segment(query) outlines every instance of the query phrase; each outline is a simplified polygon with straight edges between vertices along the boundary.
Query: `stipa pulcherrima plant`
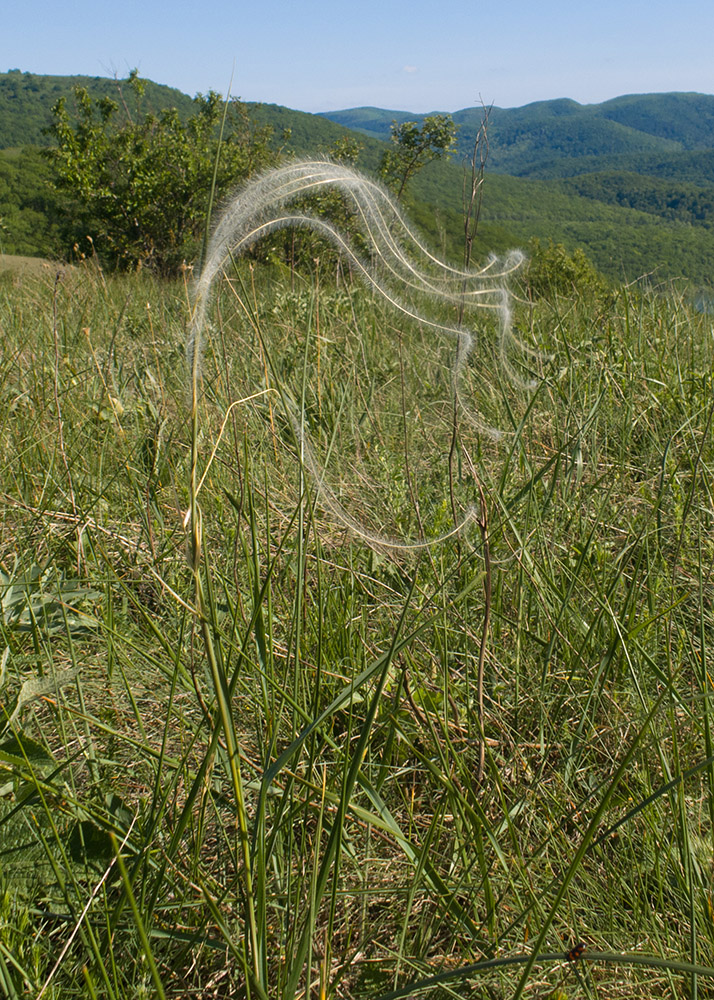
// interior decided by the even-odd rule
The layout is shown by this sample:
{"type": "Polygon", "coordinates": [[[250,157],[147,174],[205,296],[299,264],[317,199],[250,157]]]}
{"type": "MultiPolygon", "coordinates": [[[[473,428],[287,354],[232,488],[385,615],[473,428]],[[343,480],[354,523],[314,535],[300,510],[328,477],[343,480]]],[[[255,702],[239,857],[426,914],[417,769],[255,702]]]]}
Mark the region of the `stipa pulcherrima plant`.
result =
{"type": "MultiPolygon", "coordinates": [[[[360,276],[403,316],[450,340],[455,347],[450,379],[456,401],[477,429],[499,437],[473,410],[462,387],[464,368],[476,341],[472,326],[452,325],[432,319],[422,307],[436,301],[463,307],[463,316],[472,317],[475,310],[492,310],[500,319],[500,353],[507,372],[519,381],[507,354],[514,343],[506,280],[521,261],[519,253],[479,271],[461,271],[441,263],[420,244],[382,188],[348,168],[320,162],[294,164],[267,174],[248,185],[227,208],[213,234],[196,287],[187,346],[193,386],[193,431],[190,516],[192,531],[190,557],[195,582],[196,616],[201,628],[215,695],[214,725],[206,760],[212,759],[221,736],[233,788],[242,866],[241,896],[244,903],[244,939],[235,953],[252,995],[268,998],[269,990],[267,925],[259,910],[265,901],[264,828],[268,795],[308,741],[340,707],[355,705],[355,696],[374,682],[364,717],[351,737],[329,836],[310,877],[308,916],[290,936],[291,951],[279,995],[292,1000],[299,992],[299,978],[311,964],[315,916],[326,897],[330,879],[341,863],[345,823],[356,788],[366,793],[376,813],[369,817],[389,832],[440,899],[449,899],[448,911],[474,941],[482,935],[458,900],[463,886],[449,893],[430,860],[430,833],[417,853],[403,834],[363,767],[394,658],[411,643],[402,633],[417,581],[408,595],[389,650],[346,684],[327,708],[304,714],[304,725],[280,754],[273,743],[258,781],[252,786],[259,791],[255,811],[248,814],[232,702],[236,676],[227,673],[225,651],[210,593],[210,572],[200,572],[201,526],[198,504],[198,399],[204,331],[214,282],[231,260],[267,234],[288,226],[310,228],[328,237],[360,276]],[[359,255],[341,232],[326,221],[289,208],[292,201],[333,184],[350,200],[371,254],[368,260],[359,255]]],[[[580,824],[576,847],[570,844],[555,875],[488,946],[478,945],[486,958],[397,986],[402,959],[400,943],[393,990],[379,996],[383,1000],[422,995],[428,990],[513,966],[523,968],[512,997],[521,998],[536,964],[564,964],[576,972],[585,963],[639,965],[688,975],[696,996],[697,976],[714,976],[714,969],[698,962],[696,923],[693,917],[689,961],[600,950],[578,941],[567,951],[546,951],[558,917],[591,851],[675,786],[667,781],[639,801],[612,827],[605,820],[620,785],[633,770],[667,698],[674,695],[674,672],[643,707],[638,729],[599,786],[585,796],[589,811],[580,824]],[[527,941],[530,918],[535,925],[526,954],[495,955],[501,946],[513,944],[512,933],[524,921],[527,941]]],[[[289,398],[284,399],[305,468],[316,478],[323,505],[367,544],[392,544],[369,532],[348,515],[326,483],[301,420],[295,420],[289,398]]],[[[489,825],[470,798],[456,787],[454,802],[479,838],[489,825]]],[[[574,590],[554,593],[548,627],[566,615],[574,590]]],[[[480,870],[480,887],[490,896],[491,863],[480,870]]],[[[630,654],[619,617],[611,616],[629,663],[630,654]]],[[[325,800],[323,795],[318,812],[317,844],[321,842],[325,800]]],[[[556,844],[549,833],[531,860],[556,844]]],[[[256,624],[263,595],[258,593],[251,625],[256,624]]],[[[585,726],[592,698],[590,692],[578,732],[585,726]]],[[[490,920],[501,898],[486,901],[490,920]]],[[[571,678],[586,661],[579,650],[571,678]]],[[[476,735],[484,738],[482,706],[476,735]]],[[[327,955],[335,909],[328,918],[327,955]]],[[[487,835],[495,844],[500,834],[492,827],[487,835]]],[[[696,768],[711,766],[711,753],[696,768]]],[[[303,578],[297,578],[296,594],[301,595],[303,578]]],[[[531,886],[531,875],[524,865],[523,874],[531,886]]],[[[411,909],[409,903],[404,920],[405,930],[411,909]]],[[[500,830],[510,826],[512,811],[500,830]]],[[[609,607],[611,592],[601,602],[609,607]]],[[[616,583],[625,575],[617,568],[616,583]]]]}
{"type": "MultiPolygon", "coordinates": [[[[330,240],[352,269],[405,319],[414,321],[455,343],[451,373],[452,390],[466,419],[478,430],[498,440],[503,432],[484,423],[462,389],[462,373],[477,339],[471,322],[474,312],[488,310],[497,313],[500,323],[499,350],[506,375],[523,385],[509,360],[509,352],[516,342],[512,334],[510,299],[506,281],[522,265],[523,255],[515,251],[502,261],[493,258],[484,268],[465,270],[451,267],[435,257],[418,239],[385,189],[353,169],[327,161],[296,162],[267,173],[247,184],[227,206],[212,235],[194,293],[194,306],[186,349],[192,375],[194,420],[197,410],[197,397],[207,311],[215,280],[228,264],[261,239],[281,228],[310,228],[330,240]],[[350,204],[370,256],[361,256],[347,237],[328,220],[302,211],[290,211],[290,203],[328,188],[337,188],[350,204]],[[468,322],[454,325],[431,318],[425,310],[444,303],[456,306],[468,322]]],[[[326,481],[304,424],[293,412],[288,414],[298,440],[303,463],[317,483],[322,506],[367,544],[399,548],[417,548],[445,540],[477,517],[475,508],[470,508],[454,530],[427,542],[422,539],[409,543],[373,534],[348,513],[326,481]]],[[[192,481],[195,495],[197,474],[194,454],[192,481]]]]}
{"type": "MultiPolygon", "coordinates": [[[[201,570],[202,529],[198,498],[198,404],[204,331],[213,283],[225,267],[260,238],[285,227],[311,228],[328,238],[361,277],[401,315],[450,339],[455,346],[451,375],[453,393],[470,422],[498,438],[498,432],[484,426],[461,392],[461,374],[474,344],[473,330],[429,318],[420,303],[447,303],[458,307],[460,316],[469,316],[473,310],[490,310],[499,314],[502,357],[511,339],[511,317],[505,280],[521,264],[521,254],[513,254],[500,268],[494,258],[485,269],[470,271],[455,269],[438,260],[417,239],[384,189],[350,168],[326,162],[302,162],[271,171],[246,186],[226,208],[213,233],[196,287],[187,344],[192,386],[192,433],[188,555],[194,581],[195,605],[215,697],[216,720],[209,757],[222,730],[235,803],[242,863],[247,948],[243,961],[244,976],[261,996],[267,987],[265,950],[257,901],[262,897],[260,869],[251,846],[251,828],[232,706],[233,683],[226,672],[222,637],[216,628],[209,573],[201,570]],[[334,225],[322,218],[289,210],[290,202],[329,187],[336,187],[352,206],[371,257],[366,261],[334,225]]],[[[324,897],[334,866],[339,864],[342,829],[351,797],[357,783],[411,598],[409,594],[389,653],[377,661],[379,675],[360,734],[356,752],[345,775],[338,812],[321,864],[315,871],[312,892],[316,904],[324,897]]],[[[454,530],[432,541],[398,542],[371,533],[349,515],[325,481],[324,473],[314,455],[303,419],[296,419],[290,399],[283,399],[299,448],[302,463],[316,481],[322,504],[366,544],[417,549],[450,536],[480,515],[471,507],[454,530]]],[[[293,996],[311,945],[309,922],[297,943],[285,994],[293,996]]],[[[263,776],[261,797],[317,724],[314,719],[263,776]]],[[[366,676],[361,676],[344,691],[351,704],[366,676]]]]}

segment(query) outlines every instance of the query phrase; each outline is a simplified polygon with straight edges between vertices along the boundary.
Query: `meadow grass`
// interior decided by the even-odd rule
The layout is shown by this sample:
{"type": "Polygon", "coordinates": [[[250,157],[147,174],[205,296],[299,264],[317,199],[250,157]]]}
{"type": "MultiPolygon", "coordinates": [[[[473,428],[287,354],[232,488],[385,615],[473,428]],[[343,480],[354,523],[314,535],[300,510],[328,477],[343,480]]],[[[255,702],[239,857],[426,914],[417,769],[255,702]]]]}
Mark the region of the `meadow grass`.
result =
{"type": "Polygon", "coordinates": [[[514,332],[536,352],[511,355],[515,383],[501,365],[495,320],[485,319],[460,378],[479,421],[455,423],[450,391],[454,349],[398,315],[325,252],[308,273],[243,262],[215,292],[203,365],[196,445],[201,562],[190,533],[192,431],[183,339],[191,311],[187,286],[141,277],[107,277],[91,266],[44,276],[0,274],[0,417],[2,518],[0,652],[0,989],[9,997],[490,997],[705,997],[714,995],[714,749],[712,739],[712,324],[675,293],[622,288],[606,303],[575,297],[514,306],[514,332]],[[406,541],[447,535],[472,507],[478,514],[463,532],[424,550],[365,544],[363,535],[406,541]],[[295,426],[308,426],[314,465],[299,460],[305,442],[295,426]]]}

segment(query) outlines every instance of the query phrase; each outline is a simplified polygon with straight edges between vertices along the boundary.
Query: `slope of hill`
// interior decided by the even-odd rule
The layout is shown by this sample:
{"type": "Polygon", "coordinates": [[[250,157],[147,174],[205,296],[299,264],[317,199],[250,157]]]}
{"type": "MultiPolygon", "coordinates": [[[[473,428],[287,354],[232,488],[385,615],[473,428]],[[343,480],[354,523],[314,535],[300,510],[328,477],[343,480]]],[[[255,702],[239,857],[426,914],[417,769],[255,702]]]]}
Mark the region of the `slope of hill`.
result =
{"type": "Polygon", "coordinates": [[[596,107],[604,117],[651,135],[678,142],[686,150],[714,147],[714,96],[696,93],[664,93],[662,94],[631,95],[615,98],[596,107]]]}
{"type": "Polygon", "coordinates": [[[376,172],[385,147],[383,141],[364,135],[354,136],[354,131],[322,117],[273,104],[247,103],[252,118],[257,125],[270,125],[274,131],[274,143],[299,156],[316,156],[327,155],[337,142],[346,138],[356,138],[361,148],[359,159],[361,170],[376,172]]]}
{"type": "Polygon", "coordinates": [[[702,225],[714,229],[714,183],[697,184],[644,175],[632,172],[608,172],[583,174],[561,181],[560,189],[570,194],[576,194],[608,204],[633,208],[670,221],[702,225]]]}
{"type": "MultiPolygon", "coordinates": [[[[131,114],[137,111],[136,98],[125,82],[101,77],[71,76],[50,76],[12,70],[7,73],[0,73],[0,149],[28,145],[46,145],[48,141],[47,130],[52,122],[51,109],[61,96],[70,97],[75,86],[85,87],[93,98],[108,97],[125,106],[131,114]]],[[[149,112],[175,106],[186,117],[192,113],[193,99],[173,88],[148,81],[142,101],[142,110],[149,112]]]]}
{"type": "MultiPolygon", "coordinates": [[[[714,232],[711,215],[692,224],[683,206],[679,217],[667,217],[670,190],[653,185],[652,196],[659,198],[658,212],[639,204],[635,179],[623,179],[622,186],[629,185],[630,202],[619,202],[613,189],[601,188],[609,194],[606,199],[594,181],[592,190],[571,189],[570,182],[523,179],[496,174],[486,174],[481,221],[475,249],[478,257],[518,247],[525,249],[531,237],[563,243],[569,248],[582,247],[600,270],[614,281],[630,281],[652,273],[658,281],[683,276],[695,285],[714,285],[714,232]]],[[[414,180],[410,212],[436,244],[456,256],[462,243],[461,195],[464,177],[463,167],[456,163],[432,163],[414,180]]],[[[690,206],[698,204],[699,188],[689,186],[690,206]]]]}
{"type": "MultiPolygon", "coordinates": [[[[563,242],[569,247],[582,246],[600,269],[614,279],[631,278],[654,271],[664,278],[681,275],[698,284],[714,284],[714,97],[692,94],[626,96],[600,105],[583,106],[570,100],[539,102],[516,109],[493,109],[489,130],[490,149],[477,251],[480,255],[526,245],[531,236],[563,242]]],[[[47,165],[35,147],[46,144],[52,105],[76,85],[85,86],[93,97],[110,96],[136,113],[131,90],[110,79],[81,77],[46,77],[13,71],[0,75],[0,253],[46,254],[56,242],[53,232],[53,198],[47,165]]],[[[368,174],[377,172],[390,123],[422,117],[370,107],[316,116],[275,105],[249,104],[254,121],[273,127],[275,144],[289,155],[322,156],[357,128],[362,149],[357,165],[368,174]]],[[[412,183],[405,205],[434,245],[457,260],[462,250],[463,150],[469,150],[482,118],[482,109],[470,108],[453,115],[460,127],[462,153],[450,162],[431,163],[412,183]]],[[[183,117],[191,114],[195,106],[190,96],[148,81],[141,109],[147,112],[175,106],[183,117]]]]}
{"type": "MultiPolygon", "coordinates": [[[[545,177],[547,165],[557,172],[558,161],[587,159],[591,170],[593,159],[600,160],[600,170],[608,168],[613,157],[651,155],[667,156],[691,150],[714,149],[714,95],[671,93],[626,96],[596,105],[582,105],[569,99],[536,102],[514,109],[491,108],[489,118],[489,165],[491,170],[516,175],[532,173],[536,169],[545,177]]],[[[389,139],[391,121],[422,120],[426,115],[369,108],[357,108],[324,113],[324,117],[377,138],[389,139]]],[[[471,151],[484,114],[483,108],[464,108],[451,116],[459,126],[459,148],[462,153],[471,151]]]]}

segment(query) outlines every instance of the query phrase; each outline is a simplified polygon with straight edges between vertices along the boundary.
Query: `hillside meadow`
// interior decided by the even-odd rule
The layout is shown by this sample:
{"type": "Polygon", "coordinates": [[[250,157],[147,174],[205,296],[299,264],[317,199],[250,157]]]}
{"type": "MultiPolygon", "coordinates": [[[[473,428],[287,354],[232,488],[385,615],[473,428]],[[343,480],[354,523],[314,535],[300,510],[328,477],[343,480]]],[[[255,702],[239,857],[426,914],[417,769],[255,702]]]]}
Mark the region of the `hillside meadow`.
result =
{"type": "Polygon", "coordinates": [[[195,426],[183,346],[190,313],[190,281],[107,275],[93,264],[0,272],[1,609],[0,624],[0,991],[10,998],[250,997],[255,998],[685,998],[714,996],[714,847],[712,445],[714,329],[677,291],[629,285],[599,296],[580,293],[528,301],[513,277],[513,344],[500,348],[496,318],[483,314],[461,388],[475,419],[469,424],[450,398],[454,344],[403,318],[325,253],[301,271],[242,261],[223,283],[212,305],[195,426]],[[192,451],[198,516],[190,535],[192,451]],[[310,455],[295,425],[310,431],[310,455]]]}

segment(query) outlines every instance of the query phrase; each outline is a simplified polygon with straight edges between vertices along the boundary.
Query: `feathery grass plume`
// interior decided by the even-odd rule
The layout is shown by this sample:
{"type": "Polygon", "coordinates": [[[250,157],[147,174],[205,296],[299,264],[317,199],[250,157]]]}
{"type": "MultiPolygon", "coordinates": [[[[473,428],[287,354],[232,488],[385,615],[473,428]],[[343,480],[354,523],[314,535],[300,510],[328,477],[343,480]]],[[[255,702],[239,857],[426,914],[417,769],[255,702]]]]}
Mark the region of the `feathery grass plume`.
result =
{"type": "MultiPolygon", "coordinates": [[[[195,401],[200,372],[207,311],[215,280],[228,264],[260,239],[285,227],[310,228],[330,241],[354,271],[402,316],[456,343],[451,369],[452,390],[467,420],[479,431],[498,441],[503,432],[483,422],[462,388],[462,374],[476,341],[472,318],[476,311],[489,310],[499,316],[499,353],[508,378],[525,386],[508,360],[508,351],[517,343],[512,332],[507,278],[520,267],[524,255],[514,251],[502,261],[494,257],[481,269],[462,270],[440,261],[420,242],[385,189],[353,169],[327,161],[301,161],[268,171],[245,185],[227,205],[215,227],[194,290],[193,312],[187,338],[187,355],[192,374],[195,401]],[[337,188],[347,200],[370,254],[368,259],[359,254],[347,237],[327,220],[298,209],[290,211],[290,203],[330,187],[337,188]],[[436,306],[458,306],[465,320],[458,326],[434,317],[436,306]]],[[[307,436],[304,419],[288,413],[301,449],[302,461],[317,481],[322,503],[336,518],[371,545],[405,548],[419,547],[450,537],[452,531],[430,542],[401,543],[367,531],[346,511],[326,483],[324,473],[307,436]]],[[[474,509],[469,509],[457,529],[474,518],[474,509]]]]}

